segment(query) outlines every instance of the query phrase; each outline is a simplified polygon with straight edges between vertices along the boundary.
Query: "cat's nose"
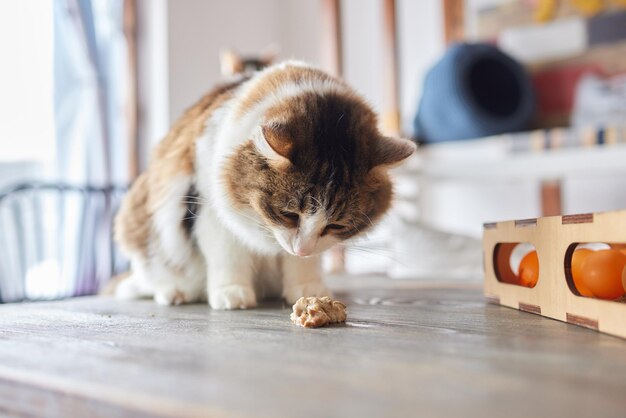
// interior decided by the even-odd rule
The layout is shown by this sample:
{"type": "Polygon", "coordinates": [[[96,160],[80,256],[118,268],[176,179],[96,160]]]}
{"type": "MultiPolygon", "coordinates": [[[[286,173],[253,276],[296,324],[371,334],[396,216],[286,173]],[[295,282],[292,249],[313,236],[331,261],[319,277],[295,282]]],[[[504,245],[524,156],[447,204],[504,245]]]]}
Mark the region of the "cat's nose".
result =
{"type": "Polygon", "coordinates": [[[297,237],[293,245],[293,252],[298,256],[307,256],[312,255],[315,249],[316,244],[316,240],[310,239],[302,239],[301,237],[297,237]]]}
{"type": "Polygon", "coordinates": [[[312,254],[314,249],[310,246],[297,245],[299,244],[297,242],[293,249],[294,253],[298,256],[308,256],[312,254]]]}

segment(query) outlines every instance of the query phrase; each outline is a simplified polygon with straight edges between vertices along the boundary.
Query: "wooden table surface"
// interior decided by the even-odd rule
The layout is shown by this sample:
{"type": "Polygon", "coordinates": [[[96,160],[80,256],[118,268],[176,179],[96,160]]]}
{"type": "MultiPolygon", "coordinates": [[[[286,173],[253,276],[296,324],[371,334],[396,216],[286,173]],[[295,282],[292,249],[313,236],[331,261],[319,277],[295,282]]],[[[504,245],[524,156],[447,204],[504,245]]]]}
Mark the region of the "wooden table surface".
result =
{"type": "Polygon", "coordinates": [[[346,325],[313,330],[296,327],[289,322],[289,307],[275,301],[249,311],[213,311],[204,305],[161,307],[149,301],[123,301],[93,297],[62,301],[0,306],[0,413],[21,416],[77,416],[128,417],[155,416],[362,417],[420,416],[539,417],[626,417],[626,341],[541,317],[485,303],[479,285],[401,281],[370,277],[338,280],[332,285],[349,306],[349,317],[346,325]]]}

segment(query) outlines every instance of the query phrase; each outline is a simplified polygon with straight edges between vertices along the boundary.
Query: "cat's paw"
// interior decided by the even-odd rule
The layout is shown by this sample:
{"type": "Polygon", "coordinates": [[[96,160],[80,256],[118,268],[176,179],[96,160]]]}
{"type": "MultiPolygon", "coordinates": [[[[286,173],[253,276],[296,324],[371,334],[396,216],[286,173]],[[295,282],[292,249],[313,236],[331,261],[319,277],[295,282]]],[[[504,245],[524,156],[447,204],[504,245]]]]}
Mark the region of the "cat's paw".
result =
{"type": "Polygon", "coordinates": [[[332,293],[328,289],[322,282],[316,281],[285,287],[283,290],[283,297],[289,304],[293,304],[302,297],[317,297],[328,296],[332,297],[332,293]]]}
{"type": "Polygon", "coordinates": [[[133,275],[121,280],[117,285],[115,289],[114,294],[116,298],[126,300],[139,299],[148,297],[152,296],[151,292],[143,285],[136,276],[133,275]]]}
{"type": "Polygon", "coordinates": [[[182,291],[175,289],[169,289],[167,290],[156,291],[154,295],[154,299],[157,304],[165,306],[177,306],[182,304],[191,302],[190,298],[187,297],[182,291]]]}
{"type": "Polygon", "coordinates": [[[204,286],[200,286],[195,282],[185,284],[181,283],[176,284],[170,283],[162,283],[154,285],[154,299],[157,304],[167,306],[195,303],[206,299],[206,291],[204,286]]]}
{"type": "Polygon", "coordinates": [[[251,286],[245,286],[237,284],[233,284],[215,288],[211,288],[209,292],[209,304],[214,309],[226,310],[237,309],[244,309],[256,307],[257,303],[256,296],[254,290],[251,286]]]}

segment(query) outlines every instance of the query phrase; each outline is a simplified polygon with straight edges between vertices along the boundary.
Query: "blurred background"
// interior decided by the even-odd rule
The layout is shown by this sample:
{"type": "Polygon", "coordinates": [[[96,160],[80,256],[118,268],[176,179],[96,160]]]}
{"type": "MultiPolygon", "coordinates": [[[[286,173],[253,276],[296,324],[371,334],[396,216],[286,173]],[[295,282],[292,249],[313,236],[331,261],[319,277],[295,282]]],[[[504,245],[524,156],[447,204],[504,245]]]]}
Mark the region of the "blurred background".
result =
{"type": "Polygon", "coordinates": [[[416,157],[395,173],[398,205],[381,227],[345,254],[336,252],[328,261],[330,269],[352,273],[381,273],[398,278],[440,277],[478,280],[482,277],[480,238],[483,222],[625,208],[626,150],[626,3],[622,0],[229,0],[27,0],[0,3],[0,50],[3,54],[0,82],[0,300],[11,301],[92,294],[128,267],[111,242],[111,222],[126,188],[147,163],[150,151],[177,117],[224,75],[242,70],[241,64],[300,58],[342,77],[364,95],[381,115],[381,130],[412,138],[424,145],[416,157]]]}

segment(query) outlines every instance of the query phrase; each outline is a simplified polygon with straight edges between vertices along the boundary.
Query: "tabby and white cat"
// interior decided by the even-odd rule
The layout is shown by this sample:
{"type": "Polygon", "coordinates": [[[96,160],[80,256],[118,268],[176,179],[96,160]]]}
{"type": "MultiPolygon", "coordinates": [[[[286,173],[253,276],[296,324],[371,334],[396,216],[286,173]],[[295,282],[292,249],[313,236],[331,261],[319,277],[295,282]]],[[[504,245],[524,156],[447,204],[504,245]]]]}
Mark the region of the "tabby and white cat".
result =
{"type": "Polygon", "coordinates": [[[158,303],[168,305],[207,300],[216,309],[254,308],[259,297],[282,296],[289,304],[304,296],[330,295],[322,281],[319,254],[334,245],[359,235],[371,227],[389,208],[393,191],[387,170],[413,153],[415,146],[410,141],[385,137],[378,133],[376,115],[365,102],[341,80],[297,61],[272,66],[251,76],[217,87],[184,113],[154,151],[148,168],[136,181],[127,195],[116,220],[116,240],[131,260],[132,275],[117,287],[117,296],[128,298],[152,296],[158,303]]]}

